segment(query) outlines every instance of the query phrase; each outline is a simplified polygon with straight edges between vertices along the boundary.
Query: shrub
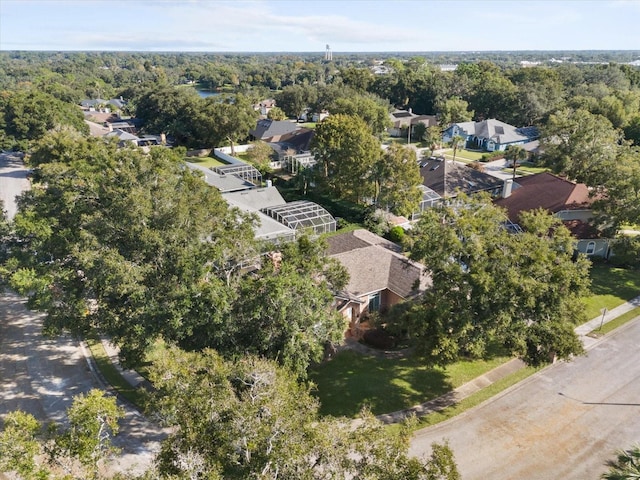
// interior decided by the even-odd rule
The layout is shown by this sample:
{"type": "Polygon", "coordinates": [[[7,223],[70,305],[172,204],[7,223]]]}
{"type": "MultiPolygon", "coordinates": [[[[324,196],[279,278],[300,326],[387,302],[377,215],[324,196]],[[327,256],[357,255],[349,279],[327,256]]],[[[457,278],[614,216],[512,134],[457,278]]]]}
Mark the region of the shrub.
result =
{"type": "Polygon", "coordinates": [[[474,161],[467,164],[468,167],[478,171],[480,172],[484,172],[484,165],[478,161],[474,161]]]}
{"type": "Polygon", "coordinates": [[[387,350],[395,347],[396,343],[395,338],[388,333],[384,330],[380,328],[366,330],[363,336],[362,341],[367,345],[374,348],[378,349],[387,350]]]}
{"type": "Polygon", "coordinates": [[[496,151],[492,152],[486,153],[482,155],[479,161],[482,162],[486,162],[499,159],[504,158],[505,152],[503,151],[496,151]]]}
{"type": "Polygon", "coordinates": [[[383,213],[374,209],[376,208],[370,208],[365,215],[364,222],[364,226],[371,232],[381,236],[385,236],[389,232],[390,228],[389,222],[385,218],[383,213]]]}
{"type": "Polygon", "coordinates": [[[388,234],[389,240],[395,243],[402,244],[403,240],[405,236],[405,232],[403,228],[400,226],[394,226],[394,227],[390,229],[388,234]]]}
{"type": "Polygon", "coordinates": [[[640,268],[640,236],[634,237],[623,237],[616,240],[612,247],[613,254],[609,259],[609,263],[614,266],[626,268],[640,268]]]}

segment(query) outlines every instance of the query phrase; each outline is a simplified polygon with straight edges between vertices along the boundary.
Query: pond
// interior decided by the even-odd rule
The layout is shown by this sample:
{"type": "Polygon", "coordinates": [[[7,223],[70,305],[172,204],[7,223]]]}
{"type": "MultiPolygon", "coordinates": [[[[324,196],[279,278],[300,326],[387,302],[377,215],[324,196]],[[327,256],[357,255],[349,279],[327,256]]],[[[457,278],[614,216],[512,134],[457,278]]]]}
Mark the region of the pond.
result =
{"type": "Polygon", "coordinates": [[[204,90],[196,89],[196,91],[201,98],[207,98],[212,96],[216,96],[220,95],[220,92],[217,92],[208,90],[204,90]]]}

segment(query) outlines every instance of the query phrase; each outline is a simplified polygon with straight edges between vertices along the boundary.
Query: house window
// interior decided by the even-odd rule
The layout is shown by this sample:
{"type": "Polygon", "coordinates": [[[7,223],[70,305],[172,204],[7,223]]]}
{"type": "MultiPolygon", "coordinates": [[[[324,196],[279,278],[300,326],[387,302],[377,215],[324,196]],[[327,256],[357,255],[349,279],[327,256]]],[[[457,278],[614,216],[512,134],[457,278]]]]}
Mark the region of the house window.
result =
{"type": "Polygon", "coordinates": [[[594,254],[596,245],[597,244],[593,241],[589,241],[591,242],[588,242],[585,253],[588,255],[590,255],[594,254]]]}
{"type": "Polygon", "coordinates": [[[369,296],[369,303],[368,310],[371,312],[379,311],[380,309],[381,298],[381,294],[382,293],[378,292],[374,294],[369,296]]]}

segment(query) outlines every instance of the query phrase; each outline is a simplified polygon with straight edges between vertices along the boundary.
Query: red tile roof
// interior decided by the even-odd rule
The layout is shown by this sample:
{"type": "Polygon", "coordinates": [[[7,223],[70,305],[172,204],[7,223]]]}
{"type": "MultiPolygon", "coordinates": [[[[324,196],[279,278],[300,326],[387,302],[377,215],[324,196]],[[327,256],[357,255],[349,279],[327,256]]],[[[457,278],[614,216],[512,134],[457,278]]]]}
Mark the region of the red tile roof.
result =
{"type": "Polygon", "coordinates": [[[588,187],[584,184],[577,184],[546,172],[517,179],[511,194],[508,198],[501,198],[494,201],[497,205],[507,209],[509,218],[517,223],[520,212],[542,208],[554,214],[564,210],[589,209],[593,200],[589,195],[588,187]]]}

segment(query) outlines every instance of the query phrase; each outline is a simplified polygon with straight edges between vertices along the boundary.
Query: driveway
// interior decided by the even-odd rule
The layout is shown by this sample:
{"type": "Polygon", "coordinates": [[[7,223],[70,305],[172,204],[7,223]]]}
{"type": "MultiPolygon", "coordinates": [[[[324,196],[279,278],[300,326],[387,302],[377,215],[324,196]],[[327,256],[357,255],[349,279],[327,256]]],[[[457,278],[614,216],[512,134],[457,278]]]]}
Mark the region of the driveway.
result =
{"type": "Polygon", "coordinates": [[[513,178],[513,172],[506,172],[502,169],[506,168],[507,162],[505,159],[497,159],[499,160],[490,161],[483,164],[484,172],[490,175],[503,180],[513,178]]]}
{"type": "Polygon", "coordinates": [[[28,171],[25,166],[20,155],[14,153],[0,152],[0,198],[3,202],[5,210],[9,219],[13,218],[16,212],[16,208],[15,197],[19,195],[25,190],[29,189],[30,184],[27,178],[28,171]]]}
{"type": "Polygon", "coordinates": [[[454,452],[461,475],[465,480],[484,479],[540,479],[561,478],[565,480],[597,479],[606,469],[605,462],[612,458],[617,449],[630,447],[640,439],[640,317],[593,345],[586,355],[567,363],[561,362],[551,366],[476,408],[439,425],[416,432],[411,442],[411,454],[416,456],[429,455],[431,443],[448,439],[454,452]]]}

